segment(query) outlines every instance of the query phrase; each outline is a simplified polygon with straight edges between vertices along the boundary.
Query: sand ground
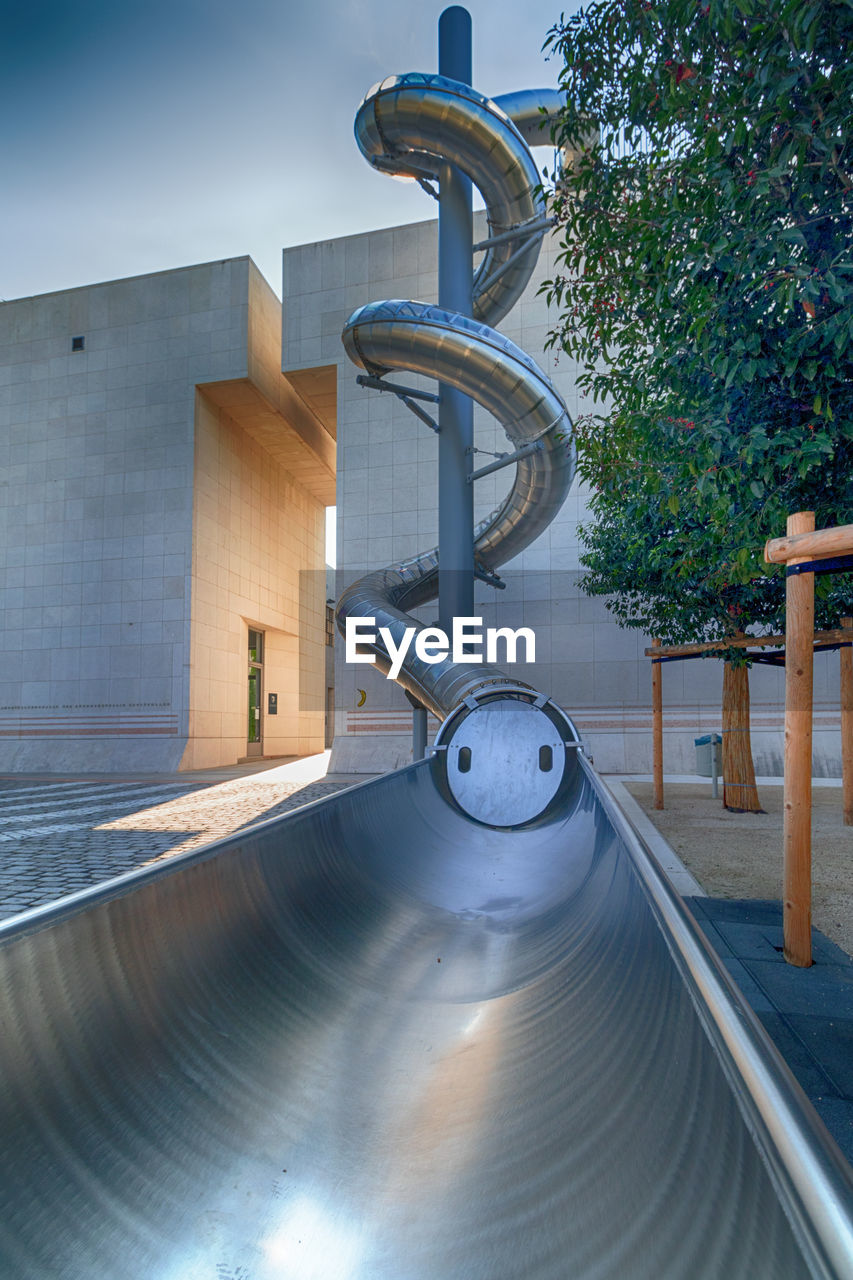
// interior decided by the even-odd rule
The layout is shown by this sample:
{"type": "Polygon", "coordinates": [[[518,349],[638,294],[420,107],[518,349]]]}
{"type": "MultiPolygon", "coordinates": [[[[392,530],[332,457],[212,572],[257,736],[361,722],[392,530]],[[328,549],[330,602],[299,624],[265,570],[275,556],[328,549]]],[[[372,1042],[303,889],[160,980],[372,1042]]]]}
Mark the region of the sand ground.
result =
{"type": "MultiPolygon", "coordinates": [[[[711,798],[710,783],[665,783],[663,811],[654,811],[652,782],[626,781],[625,787],[711,897],[781,899],[783,867],[783,786],[760,783],[759,794],[765,814],[739,814],[723,810],[721,798],[711,798]]],[[[812,899],[813,925],[853,956],[853,828],[843,824],[841,787],[816,787],[813,791],[812,854],[813,895],[812,899]]]]}

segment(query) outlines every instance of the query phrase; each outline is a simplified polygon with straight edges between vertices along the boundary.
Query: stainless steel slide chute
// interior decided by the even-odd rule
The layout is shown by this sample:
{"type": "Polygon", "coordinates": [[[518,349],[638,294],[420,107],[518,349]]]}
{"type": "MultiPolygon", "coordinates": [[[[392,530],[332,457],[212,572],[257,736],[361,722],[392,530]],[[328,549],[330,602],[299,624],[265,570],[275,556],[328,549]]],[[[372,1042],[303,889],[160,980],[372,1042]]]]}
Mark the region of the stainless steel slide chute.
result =
{"type": "Polygon", "coordinates": [[[18,1280],[383,1280],[770,1280],[853,1276],[850,1171],[653,863],[625,827],[586,761],[571,752],[569,787],[559,816],[523,831],[489,830],[448,805],[436,761],[425,761],[224,841],[27,915],[0,928],[0,1136],[0,1274],[18,1280]]]}

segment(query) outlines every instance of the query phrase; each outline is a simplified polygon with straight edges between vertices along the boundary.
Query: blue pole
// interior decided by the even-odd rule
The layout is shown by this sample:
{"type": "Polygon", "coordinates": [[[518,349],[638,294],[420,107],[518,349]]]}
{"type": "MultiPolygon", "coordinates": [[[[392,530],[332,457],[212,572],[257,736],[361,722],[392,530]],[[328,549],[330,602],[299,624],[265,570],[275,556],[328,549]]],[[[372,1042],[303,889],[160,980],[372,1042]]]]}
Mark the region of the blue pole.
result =
{"type": "MultiPolygon", "coordinates": [[[[443,383],[439,383],[438,421],[439,425],[439,625],[450,634],[453,616],[471,616],[473,612],[474,580],[473,530],[473,485],[466,483],[473,456],[473,404],[470,398],[443,383]]],[[[473,224],[470,179],[450,164],[442,164],[439,176],[438,263],[438,304],[442,309],[468,317],[472,316],[473,224]]],[[[472,30],[470,13],[458,5],[446,9],[439,17],[439,75],[470,85],[472,78],[472,30]]]]}

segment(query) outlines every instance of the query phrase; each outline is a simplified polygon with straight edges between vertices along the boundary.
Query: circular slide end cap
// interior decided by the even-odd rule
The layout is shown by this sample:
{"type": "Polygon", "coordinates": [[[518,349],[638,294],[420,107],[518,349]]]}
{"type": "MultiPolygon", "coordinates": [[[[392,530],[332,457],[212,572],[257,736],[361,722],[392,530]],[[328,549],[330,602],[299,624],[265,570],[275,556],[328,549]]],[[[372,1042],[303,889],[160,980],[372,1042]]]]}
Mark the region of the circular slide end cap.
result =
{"type": "Polygon", "coordinates": [[[455,801],[467,815],[487,825],[498,827],[516,827],[530,823],[542,815],[554,799],[563,781],[566,759],[566,748],[559,726],[543,707],[516,697],[503,697],[480,702],[452,727],[445,754],[447,783],[455,801]]]}

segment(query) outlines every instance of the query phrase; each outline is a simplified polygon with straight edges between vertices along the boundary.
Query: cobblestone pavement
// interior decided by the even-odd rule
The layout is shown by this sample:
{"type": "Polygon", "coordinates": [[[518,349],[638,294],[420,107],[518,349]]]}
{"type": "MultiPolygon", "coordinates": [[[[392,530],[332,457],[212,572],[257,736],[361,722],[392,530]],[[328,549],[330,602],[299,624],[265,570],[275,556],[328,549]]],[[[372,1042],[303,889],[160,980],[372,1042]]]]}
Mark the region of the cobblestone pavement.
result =
{"type": "Polygon", "coordinates": [[[258,773],[212,785],[201,782],[158,780],[0,780],[0,920],[142,866],[183,853],[351,785],[346,781],[295,782],[272,779],[268,774],[258,773]]]}

